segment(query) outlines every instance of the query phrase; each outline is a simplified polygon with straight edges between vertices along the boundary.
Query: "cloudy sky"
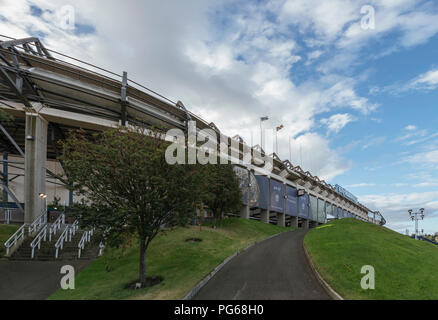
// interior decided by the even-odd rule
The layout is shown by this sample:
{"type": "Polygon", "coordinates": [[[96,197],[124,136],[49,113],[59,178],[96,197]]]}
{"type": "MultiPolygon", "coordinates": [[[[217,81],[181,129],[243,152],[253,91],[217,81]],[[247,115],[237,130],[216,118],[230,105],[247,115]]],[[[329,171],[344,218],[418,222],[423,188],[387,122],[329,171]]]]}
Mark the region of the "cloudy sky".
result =
{"type": "MultiPolygon", "coordinates": [[[[291,157],[292,162],[333,184],[338,183],[357,195],[364,204],[383,213],[390,227],[401,232],[414,230],[407,213],[408,208],[426,208],[426,220],[419,225],[427,232],[438,232],[438,63],[438,3],[434,1],[406,0],[376,0],[360,1],[338,0],[241,1],[215,0],[156,1],[24,0],[0,0],[0,34],[15,37],[38,36],[47,47],[80,58],[118,73],[128,71],[128,76],[176,101],[181,100],[192,111],[213,122],[227,135],[240,134],[249,145],[260,143],[260,116],[269,116],[269,120],[262,124],[268,133],[281,124],[285,126],[278,134],[278,153],[283,160],[291,157]],[[69,12],[74,12],[73,19],[65,20],[69,12]]],[[[267,138],[265,148],[269,151],[275,149],[274,138],[267,138]]]]}

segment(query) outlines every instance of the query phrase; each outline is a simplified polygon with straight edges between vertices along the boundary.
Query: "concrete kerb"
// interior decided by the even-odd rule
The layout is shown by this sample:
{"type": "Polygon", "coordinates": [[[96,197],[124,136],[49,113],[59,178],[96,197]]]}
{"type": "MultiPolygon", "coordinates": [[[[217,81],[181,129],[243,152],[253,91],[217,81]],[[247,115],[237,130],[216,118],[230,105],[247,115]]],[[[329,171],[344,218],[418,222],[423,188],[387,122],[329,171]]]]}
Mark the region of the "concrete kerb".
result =
{"type": "Polygon", "coordinates": [[[303,247],[306,258],[307,261],[315,276],[326,291],[333,299],[334,300],[344,300],[344,298],[335,291],[322,277],[316,269],[310,256],[303,241],[303,247]]]}
{"type": "MultiPolygon", "coordinates": [[[[270,239],[274,237],[278,236],[284,233],[284,231],[280,233],[276,234],[263,239],[257,241],[239,250],[230,256],[228,257],[211,272],[186,294],[182,299],[183,300],[189,300],[195,296],[203,286],[205,286],[212,277],[218,272],[229,262],[235,257],[249,249],[257,244],[270,239]]],[[[286,231],[285,232],[292,232],[296,230],[295,228],[294,230],[286,231]]]]}

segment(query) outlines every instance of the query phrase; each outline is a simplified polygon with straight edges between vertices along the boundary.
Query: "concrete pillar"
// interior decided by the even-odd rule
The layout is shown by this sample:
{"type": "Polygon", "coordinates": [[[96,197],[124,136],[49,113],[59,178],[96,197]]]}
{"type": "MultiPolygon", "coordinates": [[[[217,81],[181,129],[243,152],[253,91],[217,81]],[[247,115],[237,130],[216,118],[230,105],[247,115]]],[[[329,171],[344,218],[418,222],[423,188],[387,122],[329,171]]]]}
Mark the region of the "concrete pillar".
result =
{"type": "Polygon", "coordinates": [[[283,213],[277,213],[277,225],[280,226],[285,226],[285,214],[283,213]]]}
{"type": "Polygon", "coordinates": [[[294,228],[298,228],[298,217],[292,216],[291,217],[291,222],[290,227],[294,228]]]}
{"type": "Polygon", "coordinates": [[[262,222],[269,223],[269,219],[270,215],[269,210],[265,209],[261,209],[260,216],[260,221],[262,222]]]}
{"type": "Polygon", "coordinates": [[[250,209],[248,205],[242,204],[241,212],[240,213],[240,217],[245,219],[249,219],[250,215],[250,209]]]}
{"type": "Polygon", "coordinates": [[[302,219],[302,228],[308,229],[309,227],[309,220],[307,219],[302,219]]]}
{"type": "Polygon", "coordinates": [[[25,188],[24,192],[25,200],[25,223],[31,223],[42,213],[48,199],[44,200],[38,195],[41,193],[46,194],[46,173],[47,139],[47,134],[48,122],[37,114],[30,113],[26,113],[25,144],[25,188]]]}

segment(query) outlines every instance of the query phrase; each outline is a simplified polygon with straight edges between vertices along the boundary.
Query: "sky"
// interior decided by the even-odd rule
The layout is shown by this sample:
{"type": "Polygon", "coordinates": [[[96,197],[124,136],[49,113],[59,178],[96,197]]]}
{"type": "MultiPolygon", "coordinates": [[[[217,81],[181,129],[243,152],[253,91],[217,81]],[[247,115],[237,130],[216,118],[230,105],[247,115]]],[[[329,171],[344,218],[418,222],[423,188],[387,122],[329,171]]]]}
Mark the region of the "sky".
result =
{"type": "Polygon", "coordinates": [[[254,1],[224,0],[146,1],[34,0],[0,0],[0,34],[16,38],[38,36],[46,47],[82,59],[120,74],[126,70],[129,77],[176,101],[180,99],[189,110],[216,124],[222,132],[230,136],[238,134],[250,145],[260,144],[260,117],[268,116],[270,120],[262,122],[264,131],[270,133],[263,147],[269,152],[276,151],[273,129],[280,125],[285,126],[277,134],[279,156],[333,184],[339,184],[357,196],[360,202],[384,215],[388,227],[403,233],[408,229],[412,233],[414,228],[407,209],[425,208],[425,220],[419,223],[426,233],[438,232],[438,61],[438,3],[434,1],[406,0],[329,1],[303,0],[254,1]]]}

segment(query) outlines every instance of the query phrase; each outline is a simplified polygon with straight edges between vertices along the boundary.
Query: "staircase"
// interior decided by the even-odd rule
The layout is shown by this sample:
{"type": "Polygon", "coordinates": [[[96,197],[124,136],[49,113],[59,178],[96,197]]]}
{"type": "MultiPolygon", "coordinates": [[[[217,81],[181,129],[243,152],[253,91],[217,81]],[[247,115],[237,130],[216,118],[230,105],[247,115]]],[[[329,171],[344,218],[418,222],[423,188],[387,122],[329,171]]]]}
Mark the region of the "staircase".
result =
{"type": "Polygon", "coordinates": [[[103,246],[102,244],[97,245],[92,242],[91,238],[94,232],[94,229],[87,231],[79,230],[77,220],[72,224],[65,224],[65,218],[64,214],[60,215],[54,223],[47,223],[47,216],[45,213],[40,216],[30,225],[24,225],[13,235],[9,238],[5,244],[7,252],[14,246],[15,250],[9,257],[10,260],[36,260],[43,261],[66,260],[90,260],[95,258],[102,252],[103,246]]]}
{"type": "Polygon", "coordinates": [[[53,237],[51,241],[43,241],[39,250],[35,247],[34,258],[31,259],[32,248],[31,248],[30,244],[34,239],[36,237],[29,237],[24,240],[20,246],[9,258],[9,260],[26,260],[49,261],[61,260],[65,261],[70,260],[91,260],[97,258],[99,251],[99,246],[91,242],[86,244],[84,249],[81,253],[81,257],[78,259],[78,244],[84,232],[78,230],[74,236],[72,236],[71,241],[64,243],[63,250],[59,250],[58,255],[58,259],[55,258],[56,252],[55,244],[59,237],[53,237]]]}

